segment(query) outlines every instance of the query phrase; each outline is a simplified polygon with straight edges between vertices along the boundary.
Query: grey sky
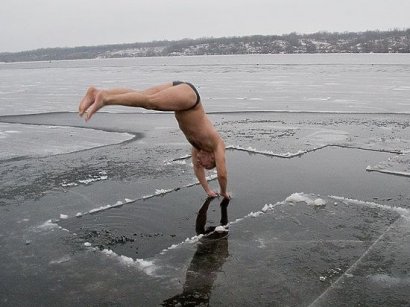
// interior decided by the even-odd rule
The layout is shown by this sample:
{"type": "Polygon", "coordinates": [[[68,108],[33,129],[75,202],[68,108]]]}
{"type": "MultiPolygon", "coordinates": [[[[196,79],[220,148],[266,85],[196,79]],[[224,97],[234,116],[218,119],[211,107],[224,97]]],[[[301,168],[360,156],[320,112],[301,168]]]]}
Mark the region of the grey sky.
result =
{"type": "Polygon", "coordinates": [[[309,33],[320,31],[347,31],[384,30],[396,28],[410,28],[410,0],[224,0],[2,0],[0,14],[0,52],[15,51],[49,47],[65,47],[119,43],[140,42],[165,39],[172,40],[187,38],[279,34],[294,32],[309,33]]]}

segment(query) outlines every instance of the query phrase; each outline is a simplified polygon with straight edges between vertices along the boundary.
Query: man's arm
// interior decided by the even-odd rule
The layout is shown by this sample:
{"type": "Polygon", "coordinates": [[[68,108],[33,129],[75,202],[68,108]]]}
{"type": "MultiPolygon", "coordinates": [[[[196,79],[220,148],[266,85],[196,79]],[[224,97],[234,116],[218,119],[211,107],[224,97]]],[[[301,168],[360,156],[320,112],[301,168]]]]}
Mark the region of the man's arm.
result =
{"type": "Polygon", "coordinates": [[[230,198],[230,196],[227,192],[227,172],[225,158],[225,145],[223,141],[221,140],[218,144],[214,153],[215,155],[216,171],[217,169],[218,180],[220,187],[220,195],[224,197],[225,198],[230,198]]]}
{"type": "Polygon", "coordinates": [[[194,172],[199,182],[207,194],[211,197],[215,197],[218,195],[209,187],[205,174],[205,169],[199,164],[197,154],[198,154],[198,150],[194,148],[192,148],[192,160],[194,172]]]}

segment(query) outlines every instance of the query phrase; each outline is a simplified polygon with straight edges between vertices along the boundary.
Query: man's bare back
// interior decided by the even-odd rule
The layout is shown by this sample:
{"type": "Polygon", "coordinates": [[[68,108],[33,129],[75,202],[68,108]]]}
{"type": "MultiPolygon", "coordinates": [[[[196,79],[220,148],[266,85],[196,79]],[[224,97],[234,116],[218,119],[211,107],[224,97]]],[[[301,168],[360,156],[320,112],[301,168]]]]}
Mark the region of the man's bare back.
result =
{"type": "Polygon", "coordinates": [[[203,151],[213,152],[217,142],[222,141],[222,140],[212,124],[208,118],[201,104],[199,104],[194,108],[189,110],[183,111],[176,111],[175,116],[178,122],[179,126],[181,130],[184,134],[193,147],[199,150],[205,150],[203,151]]]}
{"type": "Polygon", "coordinates": [[[192,146],[192,160],[195,174],[208,196],[214,197],[218,195],[209,186],[205,174],[205,169],[210,169],[216,167],[220,189],[220,195],[224,197],[229,198],[227,191],[227,174],[225,158],[225,145],[222,139],[207,116],[200,100],[199,94],[192,84],[183,82],[173,82],[164,84],[141,91],[118,88],[106,90],[99,90],[93,87],[89,88],[86,94],[80,103],[79,110],[79,114],[89,120],[93,114],[103,107],[109,105],[120,105],[134,107],[141,107],[147,109],[165,111],[174,111],[180,128],[189,142],[192,146]]]}

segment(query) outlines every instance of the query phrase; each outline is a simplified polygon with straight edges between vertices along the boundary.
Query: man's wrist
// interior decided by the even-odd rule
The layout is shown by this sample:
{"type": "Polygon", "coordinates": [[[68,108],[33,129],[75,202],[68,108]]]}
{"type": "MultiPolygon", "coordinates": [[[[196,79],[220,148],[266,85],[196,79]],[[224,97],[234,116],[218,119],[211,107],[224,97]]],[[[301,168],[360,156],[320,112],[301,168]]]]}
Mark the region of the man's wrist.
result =
{"type": "Polygon", "coordinates": [[[205,189],[205,191],[208,195],[209,194],[213,193],[213,190],[209,188],[205,189]]]}

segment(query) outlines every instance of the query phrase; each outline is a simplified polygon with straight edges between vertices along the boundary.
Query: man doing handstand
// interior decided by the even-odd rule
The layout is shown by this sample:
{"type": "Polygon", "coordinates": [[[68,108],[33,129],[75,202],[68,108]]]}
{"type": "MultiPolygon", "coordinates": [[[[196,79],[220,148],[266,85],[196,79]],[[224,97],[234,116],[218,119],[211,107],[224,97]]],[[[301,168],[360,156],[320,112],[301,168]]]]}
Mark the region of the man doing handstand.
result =
{"type": "Polygon", "coordinates": [[[199,182],[210,197],[214,197],[218,195],[210,188],[206,179],[205,169],[211,169],[216,167],[221,196],[229,198],[227,191],[227,173],[225,159],[225,146],[224,142],[207,116],[201,103],[199,93],[191,83],[178,81],[173,82],[160,85],[141,91],[119,88],[104,90],[100,90],[90,86],[84,98],[80,101],[79,112],[80,116],[85,115],[85,119],[89,121],[93,114],[103,107],[109,105],[118,105],[134,107],[140,107],[151,110],[168,111],[174,111],[176,119],[180,128],[189,142],[192,146],[192,159],[194,172],[199,182]]]}

